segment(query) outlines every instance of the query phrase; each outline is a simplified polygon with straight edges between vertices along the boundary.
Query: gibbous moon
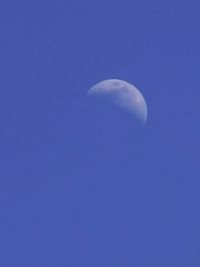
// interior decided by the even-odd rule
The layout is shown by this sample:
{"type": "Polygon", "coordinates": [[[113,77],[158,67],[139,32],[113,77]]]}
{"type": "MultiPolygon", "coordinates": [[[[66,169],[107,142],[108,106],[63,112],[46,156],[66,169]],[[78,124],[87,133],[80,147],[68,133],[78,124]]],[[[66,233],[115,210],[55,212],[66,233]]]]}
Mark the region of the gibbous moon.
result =
{"type": "Polygon", "coordinates": [[[147,117],[147,106],[144,98],[140,91],[133,85],[125,81],[117,79],[109,79],[100,82],[93,86],[89,89],[88,93],[90,96],[99,97],[104,98],[102,99],[108,100],[112,103],[128,112],[136,119],[142,124],[145,124],[147,117]]]}

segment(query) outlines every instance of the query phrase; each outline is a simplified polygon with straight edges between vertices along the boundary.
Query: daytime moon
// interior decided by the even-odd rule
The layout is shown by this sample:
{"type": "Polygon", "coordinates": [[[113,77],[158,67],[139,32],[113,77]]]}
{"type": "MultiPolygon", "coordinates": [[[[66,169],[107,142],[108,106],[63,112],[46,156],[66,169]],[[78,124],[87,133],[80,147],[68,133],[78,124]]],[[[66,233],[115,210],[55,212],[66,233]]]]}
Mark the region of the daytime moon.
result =
{"type": "Polygon", "coordinates": [[[146,121],[147,117],[147,106],[144,98],[140,91],[133,85],[130,83],[122,80],[116,79],[109,79],[100,82],[91,87],[88,92],[89,95],[92,96],[101,98],[112,103],[126,111],[130,114],[142,124],[144,125],[146,121]]]}

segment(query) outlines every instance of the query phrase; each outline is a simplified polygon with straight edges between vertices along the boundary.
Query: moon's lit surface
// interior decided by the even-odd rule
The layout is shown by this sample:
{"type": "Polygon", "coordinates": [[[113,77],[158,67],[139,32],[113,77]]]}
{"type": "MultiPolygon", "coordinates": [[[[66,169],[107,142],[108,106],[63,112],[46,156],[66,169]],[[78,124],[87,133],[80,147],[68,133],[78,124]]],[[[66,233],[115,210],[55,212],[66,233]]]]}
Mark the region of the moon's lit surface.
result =
{"type": "Polygon", "coordinates": [[[145,124],[145,123],[147,119],[147,106],[144,98],[140,91],[133,85],[125,81],[117,79],[109,79],[100,82],[90,88],[88,92],[90,96],[100,97],[106,100],[110,101],[119,107],[124,109],[124,110],[129,112],[134,118],[140,121],[140,123],[145,124]]]}

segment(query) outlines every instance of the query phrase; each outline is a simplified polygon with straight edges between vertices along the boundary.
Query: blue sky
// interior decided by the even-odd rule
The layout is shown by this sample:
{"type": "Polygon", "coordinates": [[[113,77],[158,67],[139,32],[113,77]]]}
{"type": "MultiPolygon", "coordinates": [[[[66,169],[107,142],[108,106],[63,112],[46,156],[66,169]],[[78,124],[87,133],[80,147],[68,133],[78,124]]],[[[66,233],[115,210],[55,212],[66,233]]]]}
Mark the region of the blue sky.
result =
{"type": "Polygon", "coordinates": [[[0,265],[4,267],[18,266],[43,267],[194,267],[200,266],[200,248],[199,179],[200,175],[199,162],[199,85],[200,40],[199,29],[200,21],[198,1],[161,1],[157,0],[109,1],[71,1],[1,1],[0,6],[0,219],[0,265]],[[129,81],[142,91],[148,106],[148,119],[145,129],[138,128],[130,117],[122,111],[98,102],[92,101],[87,96],[87,90],[97,82],[111,77],[129,81]]]}

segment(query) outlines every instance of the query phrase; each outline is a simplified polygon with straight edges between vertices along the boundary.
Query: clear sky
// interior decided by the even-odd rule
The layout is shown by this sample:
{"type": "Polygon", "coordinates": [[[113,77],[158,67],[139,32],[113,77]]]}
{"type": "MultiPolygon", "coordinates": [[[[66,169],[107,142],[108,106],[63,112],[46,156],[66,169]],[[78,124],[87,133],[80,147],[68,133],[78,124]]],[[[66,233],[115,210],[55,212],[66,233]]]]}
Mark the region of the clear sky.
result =
{"type": "Polygon", "coordinates": [[[200,128],[199,119],[200,77],[199,73],[200,51],[200,5],[199,1],[173,0],[164,1],[156,0],[100,0],[27,1],[1,0],[0,5],[0,266],[5,267],[170,267],[200,267],[200,188],[200,128]],[[148,107],[148,117],[146,127],[141,129],[136,126],[134,120],[122,111],[100,102],[91,101],[87,95],[88,89],[97,82],[110,78],[122,79],[134,84],[144,94],[148,107]]]}

